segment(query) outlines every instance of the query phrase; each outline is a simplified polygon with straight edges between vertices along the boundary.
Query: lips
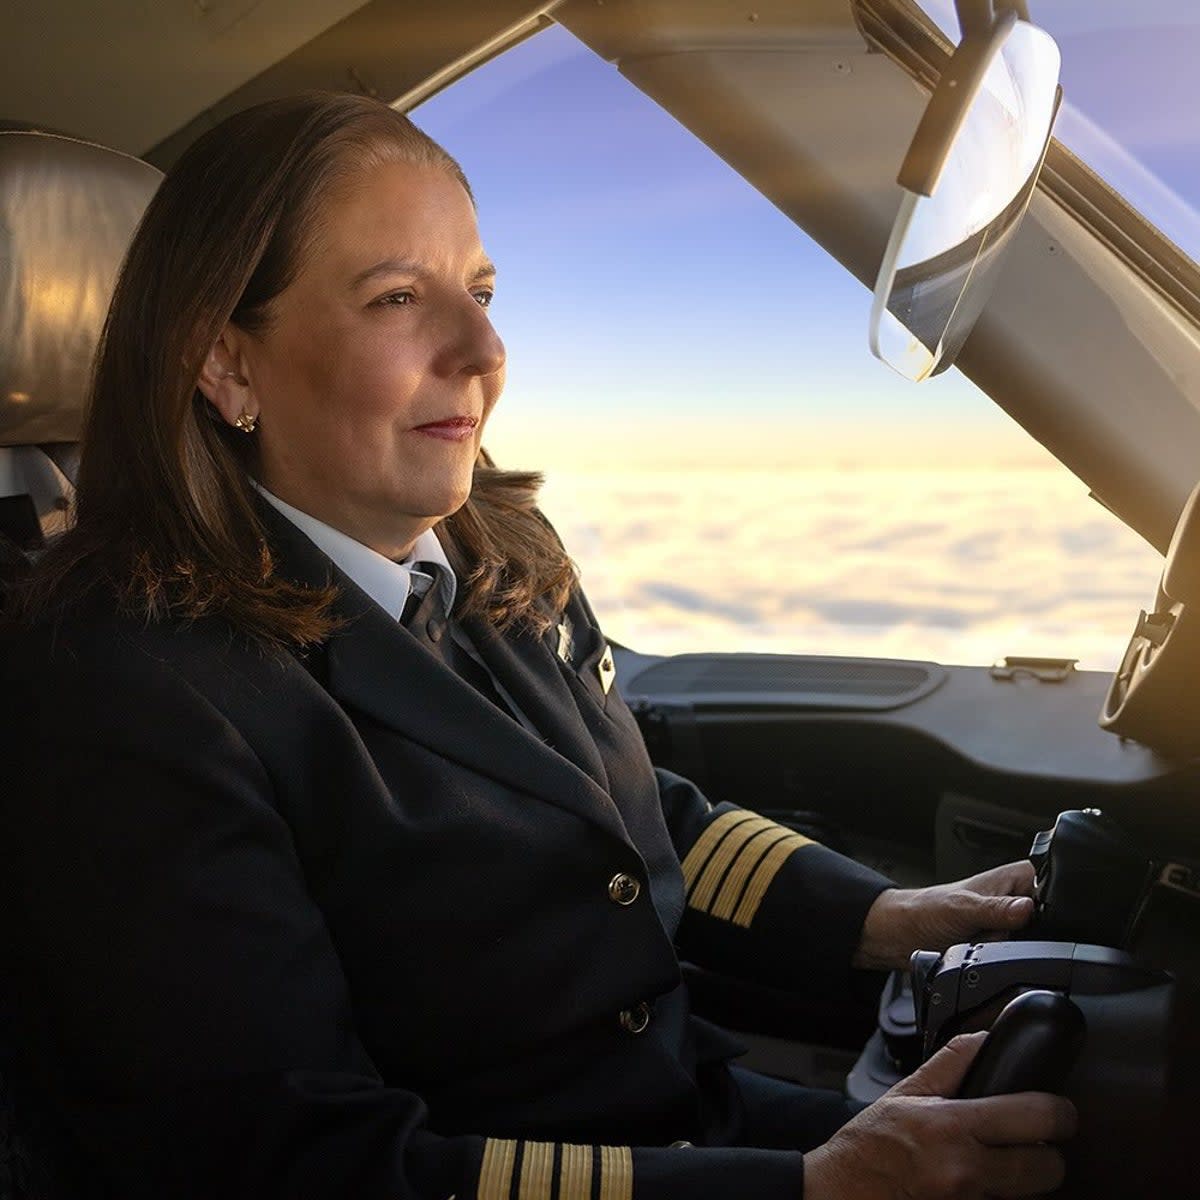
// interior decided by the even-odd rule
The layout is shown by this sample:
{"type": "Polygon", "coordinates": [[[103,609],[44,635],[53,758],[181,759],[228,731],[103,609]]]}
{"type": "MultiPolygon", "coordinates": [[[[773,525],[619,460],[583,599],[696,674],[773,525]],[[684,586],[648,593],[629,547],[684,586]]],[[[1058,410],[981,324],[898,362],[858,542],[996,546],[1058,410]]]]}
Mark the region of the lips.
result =
{"type": "Polygon", "coordinates": [[[478,418],[471,416],[455,416],[424,424],[414,428],[414,432],[426,436],[448,441],[465,441],[472,438],[475,429],[479,422],[478,418]]]}
{"type": "Polygon", "coordinates": [[[472,416],[456,416],[424,424],[415,428],[422,430],[447,429],[457,429],[472,430],[478,425],[478,419],[472,416]]]}

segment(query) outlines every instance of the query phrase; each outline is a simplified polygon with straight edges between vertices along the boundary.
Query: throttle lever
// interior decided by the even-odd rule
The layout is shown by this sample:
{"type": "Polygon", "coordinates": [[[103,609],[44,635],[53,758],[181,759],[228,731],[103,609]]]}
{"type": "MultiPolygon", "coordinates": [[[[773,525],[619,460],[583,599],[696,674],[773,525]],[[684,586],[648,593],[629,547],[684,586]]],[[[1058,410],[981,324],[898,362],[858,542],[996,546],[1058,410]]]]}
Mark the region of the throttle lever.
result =
{"type": "Polygon", "coordinates": [[[1082,1050],[1086,1033],[1086,1022],[1078,1006],[1062,993],[1046,990],[1033,990],[1021,994],[1008,1003],[996,1019],[976,1057],[968,1069],[958,1094],[960,1098],[973,1098],[1030,1091],[1062,1093],[1064,1085],[1082,1050]]]}

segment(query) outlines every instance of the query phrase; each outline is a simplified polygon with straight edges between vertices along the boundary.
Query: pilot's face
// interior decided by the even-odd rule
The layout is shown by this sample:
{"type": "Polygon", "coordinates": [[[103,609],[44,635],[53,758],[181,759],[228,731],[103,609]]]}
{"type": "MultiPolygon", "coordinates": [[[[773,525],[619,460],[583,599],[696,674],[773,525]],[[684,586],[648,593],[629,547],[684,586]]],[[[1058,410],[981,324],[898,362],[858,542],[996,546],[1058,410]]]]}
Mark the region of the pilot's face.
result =
{"type": "Polygon", "coordinates": [[[243,337],[245,371],[259,407],[260,482],[279,497],[390,557],[403,555],[419,533],[466,502],[483,428],[503,386],[505,351],[487,316],[495,275],[481,245],[473,205],[460,183],[443,168],[394,163],[362,170],[340,183],[319,214],[316,235],[292,284],[272,302],[267,328],[260,335],[243,337]]]}

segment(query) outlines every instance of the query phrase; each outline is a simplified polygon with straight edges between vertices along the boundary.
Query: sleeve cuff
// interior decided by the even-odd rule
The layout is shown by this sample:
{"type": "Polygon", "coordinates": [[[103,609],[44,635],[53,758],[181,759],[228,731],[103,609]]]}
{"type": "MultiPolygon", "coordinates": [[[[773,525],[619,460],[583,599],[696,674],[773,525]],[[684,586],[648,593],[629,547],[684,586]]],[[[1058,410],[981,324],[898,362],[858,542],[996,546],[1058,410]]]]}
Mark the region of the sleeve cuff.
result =
{"type": "Polygon", "coordinates": [[[730,807],[717,812],[684,859],[683,868],[687,892],[687,908],[680,932],[680,950],[699,965],[777,986],[813,988],[831,984],[843,990],[852,976],[850,962],[859,942],[867,911],[881,892],[894,885],[891,880],[787,828],[746,810],[730,807]]]}
{"type": "Polygon", "coordinates": [[[739,1148],[698,1148],[682,1142],[669,1147],[638,1148],[604,1145],[599,1146],[491,1138],[485,1142],[475,1200],[509,1200],[515,1185],[521,1196],[556,1196],[561,1200],[672,1200],[685,1195],[691,1200],[727,1200],[731,1196],[752,1195],[758,1200],[800,1200],[803,1184],[803,1155],[798,1152],[739,1148]]]}
{"type": "Polygon", "coordinates": [[[804,1179],[803,1154],[793,1151],[735,1148],[671,1147],[667,1148],[634,1149],[632,1153],[634,1188],[632,1200],[666,1200],[685,1195],[694,1200],[724,1200],[736,1196],[752,1196],[757,1200],[802,1200],[804,1179]]]}

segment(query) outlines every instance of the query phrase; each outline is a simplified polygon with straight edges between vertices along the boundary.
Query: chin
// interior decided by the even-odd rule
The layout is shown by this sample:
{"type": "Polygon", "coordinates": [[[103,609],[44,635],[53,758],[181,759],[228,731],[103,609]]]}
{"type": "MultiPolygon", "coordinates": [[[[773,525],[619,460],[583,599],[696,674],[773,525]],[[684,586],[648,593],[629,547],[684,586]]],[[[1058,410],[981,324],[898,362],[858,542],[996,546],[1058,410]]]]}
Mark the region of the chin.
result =
{"type": "Polygon", "coordinates": [[[421,511],[439,520],[454,514],[467,502],[471,493],[471,484],[469,479],[461,486],[450,486],[429,491],[421,499],[423,503],[413,506],[402,504],[402,506],[410,511],[421,511]]]}

